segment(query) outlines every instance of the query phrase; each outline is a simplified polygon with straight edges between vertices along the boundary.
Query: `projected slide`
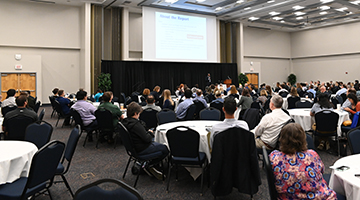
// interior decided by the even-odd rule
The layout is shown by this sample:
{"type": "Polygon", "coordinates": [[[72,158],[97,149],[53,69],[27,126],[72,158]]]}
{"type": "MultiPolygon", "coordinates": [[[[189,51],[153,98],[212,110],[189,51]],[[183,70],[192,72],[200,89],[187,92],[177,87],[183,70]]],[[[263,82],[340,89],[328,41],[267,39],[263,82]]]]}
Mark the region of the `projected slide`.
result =
{"type": "Polygon", "coordinates": [[[206,60],[207,58],[207,49],[206,26],[206,18],[190,16],[175,14],[156,12],[156,39],[155,43],[156,49],[156,58],[161,59],[183,59],[206,60]]]}

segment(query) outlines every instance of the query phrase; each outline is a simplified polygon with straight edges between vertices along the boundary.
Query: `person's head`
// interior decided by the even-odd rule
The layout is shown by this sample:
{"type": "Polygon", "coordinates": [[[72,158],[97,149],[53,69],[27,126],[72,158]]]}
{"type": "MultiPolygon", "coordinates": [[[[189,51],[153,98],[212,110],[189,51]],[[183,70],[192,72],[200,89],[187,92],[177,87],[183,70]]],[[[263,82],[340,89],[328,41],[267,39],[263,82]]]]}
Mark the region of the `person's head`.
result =
{"type": "Polygon", "coordinates": [[[332,108],[333,106],[331,102],[329,100],[329,96],[325,93],[319,93],[316,98],[318,99],[318,102],[317,102],[320,106],[322,108],[332,108]]]}
{"type": "Polygon", "coordinates": [[[54,88],[52,91],[53,94],[56,95],[58,94],[59,89],[58,88],[54,88]]]}
{"type": "Polygon", "coordinates": [[[192,94],[191,90],[190,89],[186,89],[184,92],[185,98],[188,98],[186,99],[191,98],[192,94]]]}
{"type": "Polygon", "coordinates": [[[210,73],[208,73],[207,76],[210,76],[210,73]]]}
{"type": "Polygon", "coordinates": [[[221,91],[219,90],[218,89],[215,93],[215,97],[217,98],[221,98],[221,91]]]}
{"type": "Polygon", "coordinates": [[[360,82],[357,80],[355,80],[355,84],[358,84],[360,82]]]}
{"type": "Polygon", "coordinates": [[[236,102],[234,98],[230,96],[224,99],[223,108],[224,113],[228,115],[234,115],[234,111],[235,112],[237,108],[236,106],[236,102]]]}
{"type": "Polygon", "coordinates": [[[347,95],[352,93],[352,94],[356,95],[356,91],[355,88],[349,88],[347,92],[347,95]]]}
{"type": "Polygon", "coordinates": [[[358,99],[356,95],[351,93],[350,95],[349,93],[347,97],[348,99],[352,105],[356,105],[358,103],[358,99]]]}
{"type": "Polygon", "coordinates": [[[260,92],[260,96],[268,96],[267,91],[265,90],[261,90],[260,92]]]}
{"type": "Polygon", "coordinates": [[[280,139],[279,137],[280,147],[280,151],[281,151],[286,154],[291,155],[295,154],[297,152],[302,152],[307,150],[306,134],[305,133],[303,129],[299,124],[295,123],[289,123],[283,127],[280,133],[280,139]]]}
{"type": "Polygon", "coordinates": [[[244,88],[242,92],[242,96],[248,96],[249,97],[250,96],[250,92],[249,89],[245,88],[244,88]]]}
{"type": "Polygon", "coordinates": [[[133,118],[138,119],[140,114],[143,110],[141,106],[137,103],[135,102],[131,102],[127,107],[127,117],[129,118],[133,118]]]}
{"type": "Polygon", "coordinates": [[[342,84],[341,87],[342,88],[348,89],[347,88],[346,84],[342,84]]]}
{"type": "Polygon", "coordinates": [[[280,109],[282,106],[283,102],[283,98],[279,95],[273,95],[270,101],[270,109],[272,110],[276,109],[280,109]]]}
{"type": "Polygon", "coordinates": [[[160,90],[160,86],[155,86],[153,90],[154,91],[159,92],[160,90]]]}
{"type": "Polygon", "coordinates": [[[298,96],[297,89],[295,87],[291,87],[290,95],[293,96],[298,96]]]}
{"type": "Polygon", "coordinates": [[[155,99],[153,95],[148,95],[146,100],[147,104],[153,104],[155,101],[155,99]]]}
{"type": "Polygon", "coordinates": [[[285,84],[281,84],[280,87],[281,89],[285,89],[286,87],[286,85],[285,84]]]}
{"type": "MultiPolygon", "coordinates": [[[[97,93],[102,93],[102,91],[99,87],[99,89],[97,89],[97,93]]],[[[81,91],[81,90],[80,89],[80,91],[81,91]]]]}
{"type": "Polygon", "coordinates": [[[29,90],[26,91],[26,92],[28,95],[29,97],[31,95],[31,91],[29,90]]]}
{"type": "Polygon", "coordinates": [[[231,85],[230,88],[230,94],[237,94],[238,91],[237,90],[235,86],[236,85],[231,85]]]}
{"type": "Polygon", "coordinates": [[[276,87],[280,87],[280,82],[277,82],[276,85],[276,87]]]}
{"type": "Polygon", "coordinates": [[[196,91],[196,95],[200,97],[202,95],[202,91],[203,90],[199,89],[197,90],[196,91]]]}
{"type": "Polygon", "coordinates": [[[18,107],[23,108],[21,107],[26,107],[27,103],[27,96],[26,94],[23,94],[19,95],[16,99],[16,103],[18,107]]]}
{"type": "Polygon", "coordinates": [[[113,97],[113,93],[111,91],[107,91],[106,93],[105,91],[102,97],[103,101],[106,102],[110,102],[111,101],[113,97]]]}
{"type": "Polygon", "coordinates": [[[320,88],[320,92],[323,93],[327,92],[326,91],[326,87],[325,86],[321,86],[320,88]]]}
{"type": "Polygon", "coordinates": [[[58,92],[58,96],[62,97],[65,96],[64,90],[59,90],[58,92]]]}
{"type": "Polygon", "coordinates": [[[268,95],[272,95],[272,90],[270,85],[266,85],[265,88],[268,94],[268,95]]]}
{"type": "Polygon", "coordinates": [[[7,92],[7,97],[6,98],[12,97],[15,96],[16,92],[15,89],[9,89],[7,92]]]}
{"type": "Polygon", "coordinates": [[[150,94],[150,89],[146,88],[143,90],[143,95],[147,96],[148,95],[150,94]]]}
{"type": "Polygon", "coordinates": [[[308,87],[311,89],[315,88],[314,87],[312,84],[308,87]]]}
{"type": "Polygon", "coordinates": [[[81,90],[77,92],[76,95],[76,99],[79,100],[84,100],[87,96],[87,92],[83,90],[81,90]]]}

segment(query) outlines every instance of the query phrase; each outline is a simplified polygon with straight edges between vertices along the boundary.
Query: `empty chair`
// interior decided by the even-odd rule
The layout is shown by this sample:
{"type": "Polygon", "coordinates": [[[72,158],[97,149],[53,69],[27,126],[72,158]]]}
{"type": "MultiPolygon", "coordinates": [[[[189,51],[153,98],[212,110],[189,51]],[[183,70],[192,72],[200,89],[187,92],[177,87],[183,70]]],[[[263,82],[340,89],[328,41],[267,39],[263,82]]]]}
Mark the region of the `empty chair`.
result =
{"type": "MultiPolygon", "coordinates": [[[[198,132],[194,130],[184,126],[180,126],[171,129],[167,131],[166,135],[168,142],[170,151],[168,176],[167,191],[169,191],[171,168],[175,165],[177,169],[178,165],[184,165],[188,167],[198,167],[202,168],[201,187],[201,193],[202,195],[203,188],[204,170],[207,165],[207,158],[205,152],[199,152],[199,148],[200,136],[198,132]]],[[[178,178],[177,170],[176,169],[176,181],[178,178]]]]}
{"type": "Polygon", "coordinates": [[[360,129],[356,128],[358,129],[352,129],[354,130],[349,131],[347,136],[349,143],[351,154],[359,154],[360,152],[360,129]]]}
{"type": "Polygon", "coordinates": [[[43,109],[42,110],[39,115],[38,118],[39,121],[42,121],[45,114],[45,108],[43,109]]]}
{"type": "Polygon", "coordinates": [[[217,108],[208,107],[210,108],[206,108],[201,111],[200,112],[200,119],[203,120],[216,120],[216,121],[220,120],[221,115],[219,110],[215,109],[217,108]]]}
{"type": "Polygon", "coordinates": [[[296,108],[312,108],[312,103],[308,101],[299,101],[295,103],[296,108]]]}
{"type": "Polygon", "coordinates": [[[300,97],[296,97],[292,96],[287,98],[288,105],[288,109],[296,108],[296,102],[300,101],[300,97]]]}
{"type": "Polygon", "coordinates": [[[42,102],[38,101],[37,102],[34,107],[34,112],[37,113],[40,107],[41,103],[42,102]]]}
{"type": "Polygon", "coordinates": [[[205,105],[200,101],[194,100],[196,101],[192,101],[195,103],[193,104],[197,106],[196,107],[194,115],[194,119],[200,119],[199,113],[201,113],[199,112],[205,108],[205,105]]]}
{"type": "Polygon", "coordinates": [[[52,118],[55,113],[56,115],[56,108],[55,103],[56,97],[54,96],[49,96],[49,98],[53,111],[52,109],[51,118],[52,118]]]}
{"type": "Polygon", "coordinates": [[[225,117],[224,113],[222,109],[223,107],[223,103],[219,102],[214,102],[210,104],[210,108],[211,107],[215,108],[220,111],[221,117],[220,115],[220,119],[222,122],[225,118],[225,117]]]}
{"type": "Polygon", "coordinates": [[[173,111],[169,109],[164,109],[162,110],[156,114],[158,122],[159,125],[171,122],[175,122],[176,120],[176,113],[173,111]]]}
{"type": "Polygon", "coordinates": [[[190,105],[187,109],[186,114],[183,120],[193,120],[194,118],[194,117],[196,110],[196,106],[197,105],[194,104],[190,105]]]}
{"type": "Polygon", "coordinates": [[[68,171],[70,167],[71,161],[75,151],[80,135],[81,130],[80,125],[77,125],[71,132],[67,142],[65,151],[61,160],[58,164],[55,175],[60,175],[62,179],[69,191],[72,197],[74,196],[70,186],[67,181],[65,177],[65,175],[68,171]],[[65,166],[66,164],[66,168],[65,166]]]}
{"type": "Polygon", "coordinates": [[[53,127],[48,123],[44,121],[37,121],[39,122],[33,123],[27,126],[25,134],[25,141],[28,141],[34,143],[38,148],[39,149],[50,141],[51,136],[53,131],[53,127]]]}
{"type": "Polygon", "coordinates": [[[7,112],[8,114],[8,112],[16,109],[18,107],[14,106],[6,106],[1,108],[2,115],[4,118],[7,112]]]}
{"type": "Polygon", "coordinates": [[[0,199],[5,200],[10,199],[14,199],[23,200],[38,193],[44,193],[43,190],[47,191],[52,199],[49,189],[52,185],[56,169],[59,162],[63,153],[65,145],[61,142],[57,141],[52,141],[47,144],[40,149],[35,154],[32,159],[29,173],[28,177],[21,177],[14,182],[0,185],[0,199]]]}
{"type": "Polygon", "coordinates": [[[278,198],[278,193],[275,186],[275,180],[272,167],[270,162],[269,159],[267,151],[264,145],[262,148],[263,159],[265,171],[266,173],[268,186],[270,195],[270,199],[273,200],[277,200],[278,198]]]}
{"type": "Polygon", "coordinates": [[[260,109],[252,108],[250,108],[245,111],[245,112],[242,119],[247,122],[248,126],[249,126],[249,130],[251,130],[255,128],[259,123],[261,119],[262,116],[261,115],[260,109]]]}
{"type": "MultiPolygon", "coordinates": [[[[104,108],[99,108],[99,109],[95,111],[95,114],[98,125],[99,135],[96,145],[96,149],[98,146],[98,144],[100,140],[104,139],[104,138],[106,135],[108,140],[112,139],[113,134],[115,130],[115,128],[113,124],[113,117],[111,111],[108,110],[104,108]]],[[[116,144],[115,142],[114,146],[116,144]]]]}
{"type": "Polygon", "coordinates": [[[158,111],[155,110],[150,108],[148,108],[142,111],[139,117],[139,119],[146,123],[146,128],[148,129],[152,128],[156,128],[158,122],[156,117],[158,112],[158,111]]]}
{"type": "Polygon", "coordinates": [[[113,179],[101,179],[94,182],[84,186],[77,190],[75,194],[74,200],[100,200],[98,199],[105,200],[125,199],[128,200],[141,200],[143,199],[137,190],[123,182],[119,180],[113,179]],[[98,185],[107,184],[108,187],[109,182],[110,183],[114,184],[118,186],[113,190],[103,189],[98,185]]]}

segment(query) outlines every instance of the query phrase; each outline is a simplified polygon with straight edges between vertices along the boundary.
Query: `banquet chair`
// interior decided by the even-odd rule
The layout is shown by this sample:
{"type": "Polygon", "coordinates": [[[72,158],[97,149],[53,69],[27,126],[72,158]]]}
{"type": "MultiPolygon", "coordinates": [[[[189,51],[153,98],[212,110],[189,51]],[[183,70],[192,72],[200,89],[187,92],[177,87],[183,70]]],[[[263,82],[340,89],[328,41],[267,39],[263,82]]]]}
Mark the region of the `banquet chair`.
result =
{"type": "Polygon", "coordinates": [[[4,106],[6,107],[2,107],[1,110],[2,116],[5,117],[6,113],[10,111],[14,110],[18,107],[16,106],[4,106]]]}
{"type": "Polygon", "coordinates": [[[306,96],[311,99],[312,98],[314,98],[314,94],[310,92],[305,92],[304,94],[305,98],[306,96]]]}
{"type": "Polygon", "coordinates": [[[169,191],[170,177],[171,173],[171,169],[175,164],[176,172],[176,180],[178,180],[178,165],[189,167],[195,167],[202,168],[201,183],[201,196],[203,192],[203,186],[204,172],[207,165],[207,155],[203,152],[199,152],[200,136],[198,132],[194,130],[184,126],[178,126],[167,131],[166,136],[168,141],[170,152],[168,162],[169,166],[168,173],[167,191],[169,191]]]}
{"type": "Polygon", "coordinates": [[[344,93],[339,96],[341,97],[343,101],[342,100],[341,106],[342,104],[343,103],[347,100],[347,96],[346,93],[344,93]]]}
{"type": "Polygon", "coordinates": [[[42,110],[39,115],[38,118],[39,121],[42,121],[45,114],[45,108],[43,109],[42,110]]]}
{"type": "MultiPolygon", "coordinates": [[[[129,156],[129,159],[123,174],[123,179],[124,179],[128,168],[131,161],[134,161],[134,163],[139,162],[139,165],[143,168],[144,168],[148,165],[152,164],[156,164],[160,162],[162,162],[162,160],[155,160],[158,158],[163,154],[160,152],[155,152],[150,154],[142,155],[137,154],[137,153],[134,148],[134,145],[132,141],[129,133],[124,125],[120,122],[118,124],[119,133],[125,147],[126,151],[129,156]]],[[[139,177],[140,173],[137,173],[137,176],[133,187],[135,188],[137,184],[139,177]]]]}
{"type": "Polygon", "coordinates": [[[98,199],[105,200],[123,199],[130,200],[141,200],[143,199],[139,193],[136,189],[119,180],[105,178],[107,179],[101,179],[89,184],[82,187],[76,191],[75,195],[74,200],[100,200],[98,199]],[[116,188],[112,190],[109,190],[108,187],[114,188],[113,185],[116,185],[116,188]],[[101,185],[102,187],[98,186],[101,185]]]}
{"type": "Polygon", "coordinates": [[[242,118],[245,122],[246,121],[249,127],[249,130],[251,130],[255,128],[259,123],[262,117],[261,118],[261,113],[260,109],[253,108],[249,108],[248,110],[247,108],[242,118]]]}
{"type": "Polygon", "coordinates": [[[54,114],[56,114],[55,102],[56,98],[55,96],[49,96],[49,98],[53,111],[52,109],[51,118],[52,118],[54,114]]]}
{"type": "Polygon", "coordinates": [[[34,107],[34,112],[37,113],[41,104],[40,100],[39,102],[38,100],[34,107]]]}
{"type": "Polygon", "coordinates": [[[25,134],[25,141],[28,141],[34,143],[37,147],[39,149],[50,141],[51,136],[53,131],[53,129],[52,125],[47,122],[43,121],[38,121],[36,122],[31,124],[27,126],[25,134]]]}
{"type": "Polygon", "coordinates": [[[193,120],[194,118],[194,117],[196,110],[196,106],[197,105],[194,104],[190,105],[187,109],[186,114],[183,120],[193,120]]]}
{"type": "Polygon", "coordinates": [[[210,103],[210,107],[216,108],[216,109],[220,111],[221,117],[220,115],[220,119],[222,122],[225,118],[225,117],[224,113],[222,109],[223,107],[223,103],[219,102],[212,102],[214,103],[210,103]]]}
{"type": "Polygon", "coordinates": [[[359,127],[357,127],[348,132],[347,136],[350,149],[352,155],[355,154],[359,154],[360,152],[360,131],[359,127]]]}
{"type": "Polygon", "coordinates": [[[65,114],[64,113],[59,102],[56,100],[55,99],[55,104],[54,102],[56,112],[58,116],[58,118],[55,126],[57,127],[58,123],[61,118],[65,118],[64,119],[62,126],[63,128],[65,121],[65,120],[68,116],[69,117],[70,114],[67,115],[65,114]]]}
{"type": "Polygon", "coordinates": [[[267,178],[268,185],[270,197],[271,200],[277,200],[278,196],[278,193],[275,186],[275,178],[274,176],[272,167],[270,162],[269,159],[268,153],[264,145],[262,148],[263,158],[264,166],[267,178]]]}
{"type": "Polygon", "coordinates": [[[159,125],[171,122],[176,122],[176,113],[172,110],[168,109],[164,109],[162,110],[156,114],[157,118],[158,124],[159,125]]]}
{"type": "Polygon", "coordinates": [[[34,119],[30,117],[26,116],[22,116],[18,115],[8,119],[6,129],[7,134],[5,136],[5,140],[25,140],[26,127],[34,122],[34,119]]]}
{"type": "MultiPolygon", "coordinates": [[[[72,159],[73,156],[80,136],[81,130],[81,129],[80,125],[76,125],[76,126],[71,132],[66,145],[65,151],[61,160],[58,164],[57,167],[55,174],[61,176],[62,179],[70,193],[73,198],[74,196],[70,186],[65,177],[65,175],[68,171],[69,170],[72,159]],[[65,166],[66,164],[66,168],[65,166]]],[[[56,182],[54,183],[59,183],[57,182],[56,182]]]]}
{"type": "Polygon", "coordinates": [[[200,111],[204,109],[205,109],[205,108],[204,104],[200,101],[194,100],[196,101],[193,101],[196,106],[195,112],[194,115],[194,119],[200,119],[200,111]]]}
{"type": "Polygon", "coordinates": [[[49,189],[52,185],[55,172],[57,166],[60,160],[64,150],[64,143],[57,141],[52,141],[47,144],[37,151],[34,155],[32,159],[29,173],[28,177],[21,177],[15,181],[11,183],[0,185],[0,200],[21,200],[28,199],[28,197],[35,196],[40,193],[41,194],[47,192],[52,200],[52,197],[49,189]]]}
{"type": "Polygon", "coordinates": [[[354,128],[357,128],[355,127],[360,126],[360,112],[356,112],[353,117],[352,122],[353,123],[349,126],[344,126],[342,123],[341,127],[342,135],[346,135],[348,132],[354,128]],[[357,122],[354,120],[356,120],[356,118],[358,119],[357,122]],[[356,123],[355,125],[355,121],[356,123]],[[356,115],[358,116],[355,116],[356,115]]]}
{"type": "Polygon", "coordinates": [[[288,105],[288,108],[286,109],[291,109],[296,108],[296,102],[300,101],[300,97],[291,97],[293,96],[287,98],[288,105]]]}
{"type": "Polygon", "coordinates": [[[89,134],[90,134],[94,133],[92,132],[97,130],[97,127],[85,126],[84,125],[81,117],[79,113],[74,109],[70,109],[70,113],[73,118],[75,122],[75,125],[80,125],[80,130],[81,128],[80,136],[84,130],[87,133],[84,141],[83,146],[85,147],[86,142],[89,136],[89,134]]]}
{"type": "Polygon", "coordinates": [[[336,109],[337,109],[337,104],[341,104],[337,101],[339,100],[335,97],[331,97],[333,98],[330,98],[331,103],[333,104],[333,108],[336,109]]]}
{"type": "MultiPolygon", "coordinates": [[[[104,108],[100,108],[95,111],[95,114],[98,125],[98,129],[99,133],[98,139],[96,144],[96,148],[98,148],[98,143],[99,145],[100,140],[103,140],[105,135],[107,135],[109,140],[114,135],[111,135],[115,132],[115,128],[113,124],[113,117],[111,111],[108,110],[104,108]]],[[[116,142],[115,140],[114,143],[114,147],[115,149],[116,142]]],[[[114,139],[118,139],[116,135],[114,139]]]]}
{"type": "Polygon", "coordinates": [[[220,119],[220,115],[221,117],[220,111],[215,108],[209,107],[210,108],[206,108],[200,111],[199,116],[200,114],[200,119],[203,120],[212,120],[219,121],[220,119]]]}
{"type": "Polygon", "coordinates": [[[279,91],[279,95],[284,98],[286,98],[289,93],[284,91],[280,92],[279,91]]]}
{"type": "Polygon", "coordinates": [[[313,133],[313,137],[315,136],[326,137],[335,136],[335,140],[337,141],[338,147],[338,154],[340,157],[340,146],[337,131],[339,116],[339,114],[329,110],[324,110],[315,114],[315,118],[316,128],[314,132],[313,133]]]}
{"type": "Polygon", "coordinates": [[[304,100],[306,101],[299,101],[295,103],[296,108],[312,108],[312,103],[308,101],[304,100]]]}
{"type": "Polygon", "coordinates": [[[151,108],[146,108],[148,109],[142,110],[144,111],[140,113],[139,119],[145,122],[146,124],[146,128],[147,130],[151,128],[156,128],[158,122],[156,117],[158,112],[158,111],[155,110],[151,108]]]}

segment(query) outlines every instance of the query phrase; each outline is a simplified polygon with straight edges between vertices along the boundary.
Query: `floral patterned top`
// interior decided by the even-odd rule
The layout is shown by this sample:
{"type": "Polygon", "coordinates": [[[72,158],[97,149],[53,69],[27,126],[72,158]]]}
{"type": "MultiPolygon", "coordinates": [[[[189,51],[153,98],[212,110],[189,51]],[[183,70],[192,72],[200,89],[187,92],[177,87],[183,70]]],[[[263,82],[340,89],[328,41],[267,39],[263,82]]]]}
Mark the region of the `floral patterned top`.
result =
{"type": "Polygon", "coordinates": [[[336,194],[333,190],[328,187],[326,182],[323,178],[322,174],[324,171],[324,165],[316,152],[312,150],[308,150],[303,152],[298,152],[293,155],[288,155],[276,150],[270,154],[270,161],[272,165],[275,178],[276,182],[276,188],[279,194],[279,199],[289,200],[296,199],[329,199],[333,200],[337,199],[336,194]]]}

